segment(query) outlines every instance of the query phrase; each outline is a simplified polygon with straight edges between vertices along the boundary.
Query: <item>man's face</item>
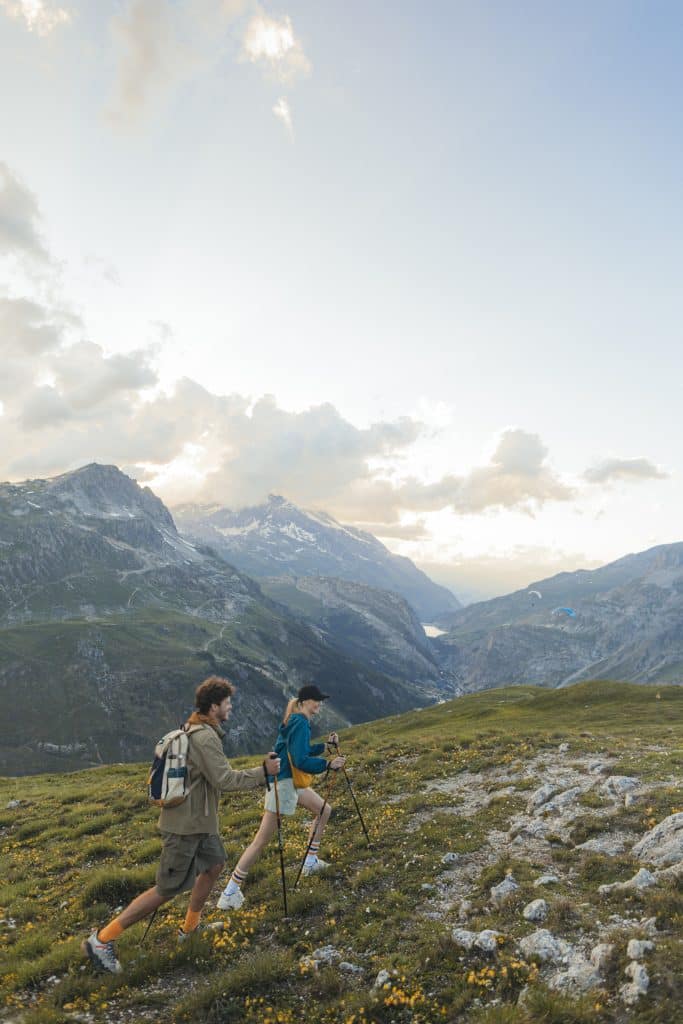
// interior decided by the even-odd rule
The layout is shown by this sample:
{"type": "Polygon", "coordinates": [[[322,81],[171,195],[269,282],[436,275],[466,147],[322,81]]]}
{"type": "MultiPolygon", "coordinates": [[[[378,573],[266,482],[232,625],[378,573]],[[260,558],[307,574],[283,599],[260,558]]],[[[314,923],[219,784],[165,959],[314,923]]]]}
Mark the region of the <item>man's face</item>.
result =
{"type": "Polygon", "coordinates": [[[231,697],[227,696],[217,707],[218,708],[216,716],[219,722],[223,722],[227,720],[230,714],[232,705],[231,697]]]}

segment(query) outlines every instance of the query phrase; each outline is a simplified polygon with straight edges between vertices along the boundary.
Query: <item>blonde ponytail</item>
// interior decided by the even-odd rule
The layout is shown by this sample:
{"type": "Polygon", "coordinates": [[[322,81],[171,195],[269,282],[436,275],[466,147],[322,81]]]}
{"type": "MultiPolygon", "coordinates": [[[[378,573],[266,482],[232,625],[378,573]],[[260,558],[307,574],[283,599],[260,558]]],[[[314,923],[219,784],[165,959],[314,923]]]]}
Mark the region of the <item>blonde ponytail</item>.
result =
{"type": "Polygon", "coordinates": [[[292,698],[288,703],[284,715],[283,720],[283,724],[286,725],[289,719],[295,708],[299,702],[297,698],[292,698]]]}

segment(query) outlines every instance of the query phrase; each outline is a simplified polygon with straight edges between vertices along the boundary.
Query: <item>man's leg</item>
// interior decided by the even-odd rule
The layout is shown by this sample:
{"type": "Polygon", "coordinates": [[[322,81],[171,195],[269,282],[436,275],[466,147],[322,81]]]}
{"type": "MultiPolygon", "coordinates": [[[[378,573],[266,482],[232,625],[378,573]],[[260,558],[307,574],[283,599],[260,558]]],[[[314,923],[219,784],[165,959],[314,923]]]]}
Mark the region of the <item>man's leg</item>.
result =
{"type": "Polygon", "coordinates": [[[116,956],[114,942],[126,928],[148,916],[172,897],[160,894],[156,885],[133,900],[124,911],[99,931],[95,930],[88,939],[83,942],[81,948],[84,954],[88,956],[97,967],[113,973],[120,973],[121,966],[116,956]]]}

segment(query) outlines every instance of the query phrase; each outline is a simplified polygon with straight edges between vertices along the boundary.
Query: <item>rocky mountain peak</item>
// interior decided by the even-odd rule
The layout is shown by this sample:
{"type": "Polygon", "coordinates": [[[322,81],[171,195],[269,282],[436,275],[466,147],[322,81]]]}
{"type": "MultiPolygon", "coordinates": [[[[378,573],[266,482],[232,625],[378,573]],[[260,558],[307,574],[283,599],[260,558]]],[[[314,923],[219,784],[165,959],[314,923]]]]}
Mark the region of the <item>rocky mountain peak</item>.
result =
{"type": "Polygon", "coordinates": [[[83,515],[100,518],[127,518],[148,517],[164,528],[176,532],[173,520],[165,505],[148,487],[141,487],[138,483],[115,466],[93,463],[64,474],[47,481],[46,492],[65,506],[70,506],[83,515]]]}

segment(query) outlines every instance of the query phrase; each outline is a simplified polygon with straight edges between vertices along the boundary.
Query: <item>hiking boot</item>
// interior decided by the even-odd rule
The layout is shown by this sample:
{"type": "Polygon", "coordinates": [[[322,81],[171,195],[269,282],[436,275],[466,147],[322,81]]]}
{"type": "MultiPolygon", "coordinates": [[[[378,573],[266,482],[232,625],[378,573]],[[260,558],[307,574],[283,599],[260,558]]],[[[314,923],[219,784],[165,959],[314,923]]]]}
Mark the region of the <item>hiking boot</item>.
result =
{"type": "Polygon", "coordinates": [[[303,876],[309,876],[316,873],[324,871],[331,865],[318,857],[314,862],[304,865],[302,872],[303,876]]]}
{"type": "Polygon", "coordinates": [[[222,910],[237,909],[242,907],[245,898],[240,889],[228,894],[224,891],[223,891],[217,902],[217,908],[222,910]]]}
{"type": "Polygon", "coordinates": [[[96,969],[103,970],[116,974],[121,973],[122,969],[121,965],[116,956],[114,942],[100,942],[97,936],[97,930],[95,930],[88,939],[81,944],[81,949],[84,955],[89,957],[96,969]]]}

